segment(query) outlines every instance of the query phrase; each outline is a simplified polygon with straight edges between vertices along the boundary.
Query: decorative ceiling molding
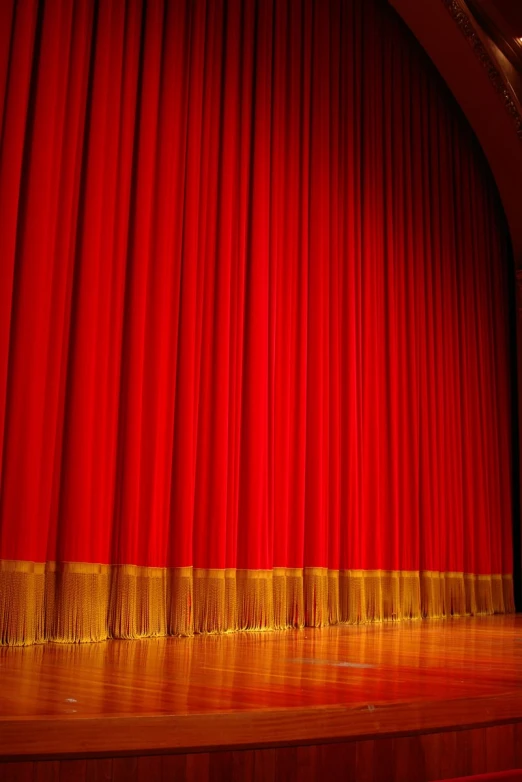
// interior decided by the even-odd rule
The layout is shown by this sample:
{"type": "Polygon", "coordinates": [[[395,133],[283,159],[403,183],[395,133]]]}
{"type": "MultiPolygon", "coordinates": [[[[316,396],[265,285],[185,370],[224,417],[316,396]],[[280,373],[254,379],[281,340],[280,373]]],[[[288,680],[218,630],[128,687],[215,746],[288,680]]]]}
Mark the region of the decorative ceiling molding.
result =
{"type": "Polygon", "coordinates": [[[513,120],[518,137],[522,142],[522,118],[521,111],[518,101],[509,84],[499,70],[476,30],[468,12],[459,0],[442,0],[461,32],[467,40],[481,64],[487,72],[489,79],[495,90],[500,96],[507,111],[513,120]]]}

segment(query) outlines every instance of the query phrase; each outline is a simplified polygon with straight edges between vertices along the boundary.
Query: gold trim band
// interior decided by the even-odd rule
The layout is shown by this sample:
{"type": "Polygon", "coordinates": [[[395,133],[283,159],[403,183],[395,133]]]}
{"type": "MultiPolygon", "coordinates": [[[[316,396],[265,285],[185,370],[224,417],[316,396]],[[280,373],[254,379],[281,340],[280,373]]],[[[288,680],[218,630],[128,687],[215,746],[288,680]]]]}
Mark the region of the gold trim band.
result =
{"type": "Polygon", "coordinates": [[[324,568],[276,568],[269,570],[178,568],[155,568],[130,565],[108,565],[84,563],[40,563],[0,560],[0,644],[25,645],[49,641],[65,643],[97,641],[109,638],[137,638],[169,635],[189,636],[195,633],[218,633],[242,630],[265,630],[400,620],[514,612],[513,580],[510,574],[480,575],[431,571],[331,570],[324,568]]]}

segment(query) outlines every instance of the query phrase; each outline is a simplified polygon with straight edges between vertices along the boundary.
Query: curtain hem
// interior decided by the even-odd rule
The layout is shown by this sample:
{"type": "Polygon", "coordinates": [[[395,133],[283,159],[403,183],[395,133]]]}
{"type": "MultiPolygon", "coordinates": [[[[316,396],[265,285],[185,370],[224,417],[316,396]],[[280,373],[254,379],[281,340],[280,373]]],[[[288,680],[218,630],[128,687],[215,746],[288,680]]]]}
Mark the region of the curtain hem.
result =
{"type": "Polygon", "coordinates": [[[411,619],[452,617],[515,612],[512,574],[477,575],[459,572],[369,570],[329,570],[325,568],[276,568],[269,570],[166,568],[80,563],[42,563],[2,560],[0,564],[0,645],[28,645],[50,641],[64,643],[101,641],[110,638],[132,639],[170,635],[190,636],[196,633],[220,633],[247,630],[278,630],[308,626],[319,627],[340,623],[353,624],[411,619]]]}

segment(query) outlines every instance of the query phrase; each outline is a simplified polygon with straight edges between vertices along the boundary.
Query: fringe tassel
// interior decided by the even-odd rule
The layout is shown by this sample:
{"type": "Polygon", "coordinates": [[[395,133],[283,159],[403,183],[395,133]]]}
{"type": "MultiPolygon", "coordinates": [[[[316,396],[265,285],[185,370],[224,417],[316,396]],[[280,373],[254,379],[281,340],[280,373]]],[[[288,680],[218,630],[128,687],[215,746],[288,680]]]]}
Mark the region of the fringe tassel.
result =
{"type": "Polygon", "coordinates": [[[316,627],[316,628],[328,625],[328,570],[325,568],[304,568],[304,575],[305,620],[306,626],[316,627]]]}
{"type": "Polygon", "coordinates": [[[192,636],[194,632],[194,612],[193,567],[181,567],[168,569],[167,590],[167,633],[174,636],[192,636]]]}
{"type": "Polygon", "coordinates": [[[225,608],[226,602],[225,569],[201,569],[197,568],[193,570],[194,580],[194,633],[221,633],[230,629],[227,625],[225,608]]]}
{"type": "Polygon", "coordinates": [[[399,597],[400,611],[401,618],[406,619],[422,619],[421,602],[421,585],[419,577],[416,572],[400,571],[399,597]]]}
{"type": "Polygon", "coordinates": [[[363,571],[350,570],[340,572],[339,581],[339,591],[340,621],[346,623],[355,624],[367,622],[365,586],[363,576],[363,571]]]}
{"type": "Polygon", "coordinates": [[[299,568],[274,568],[273,573],[274,626],[275,629],[303,628],[305,616],[304,607],[303,576],[303,570],[299,568]]]}
{"type": "Polygon", "coordinates": [[[45,636],[45,587],[46,583],[45,564],[3,559],[0,563],[0,645],[11,645],[22,646],[43,643],[47,640],[45,636]]]}
{"type": "Polygon", "coordinates": [[[328,575],[328,624],[333,625],[338,624],[340,620],[340,605],[339,582],[339,571],[329,570],[328,575]]]}
{"type": "Polygon", "coordinates": [[[492,575],[490,580],[491,585],[492,605],[493,613],[498,614],[505,613],[505,611],[502,576],[498,575],[492,575]]]}
{"type": "Polygon", "coordinates": [[[325,626],[340,622],[352,624],[407,619],[515,612],[512,575],[479,575],[422,571],[332,571],[325,568],[276,568],[272,570],[198,569],[190,567],[166,569],[125,565],[115,566],[77,563],[47,564],[0,560],[0,644],[26,645],[51,641],[64,643],[98,641],[111,637],[136,638],[167,635],[189,636],[195,633],[219,633],[240,630],[259,630],[325,626]]]}
{"type": "Polygon", "coordinates": [[[48,629],[47,639],[59,643],[88,642],[105,640],[109,637],[108,622],[108,613],[111,566],[83,563],[48,563],[46,570],[46,625],[48,629]]]}
{"type": "Polygon", "coordinates": [[[476,596],[475,581],[474,577],[469,574],[468,573],[464,579],[465,597],[466,604],[465,607],[465,615],[475,615],[477,612],[477,601],[476,596]]]}
{"type": "Polygon", "coordinates": [[[238,617],[237,630],[264,630],[274,628],[273,571],[264,570],[237,570],[238,617]]]}
{"type": "Polygon", "coordinates": [[[513,579],[512,575],[508,574],[501,576],[502,581],[502,585],[504,609],[504,613],[508,614],[515,613],[515,607],[514,592],[513,579]]]}
{"type": "Polygon", "coordinates": [[[235,569],[225,569],[225,622],[227,630],[234,631],[238,628],[238,589],[235,569]]]}
{"type": "Polygon", "coordinates": [[[421,607],[421,613],[424,618],[442,618],[444,615],[444,579],[442,573],[435,571],[422,571],[420,575],[421,607]]]}
{"type": "Polygon", "coordinates": [[[402,619],[403,608],[401,600],[401,594],[400,573],[389,571],[381,574],[376,574],[376,577],[380,579],[381,598],[382,602],[381,614],[377,620],[380,621],[387,619],[394,621],[402,619]]]}
{"type": "Polygon", "coordinates": [[[114,638],[131,639],[162,636],[166,635],[167,622],[166,609],[167,569],[124,565],[112,567],[111,590],[109,612],[109,627],[114,638]]]}
{"type": "MultiPolygon", "coordinates": [[[[347,570],[340,573],[340,600],[341,622],[352,624],[381,621],[384,617],[383,606],[383,594],[382,571],[347,570]]],[[[394,605],[397,601],[391,596],[388,601],[388,605],[394,605]]]]}
{"type": "Polygon", "coordinates": [[[481,615],[490,615],[494,613],[493,600],[492,580],[491,577],[485,576],[476,576],[472,578],[474,584],[476,597],[476,614],[481,615]]]}
{"type": "Polygon", "coordinates": [[[444,573],[444,616],[450,616],[457,617],[466,615],[466,595],[464,577],[463,573],[444,573]]]}
{"type": "Polygon", "coordinates": [[[383,602],[383,585],[380,571],[367,571],[357,575],[358,579],[362,577],[363,584],[362,593],[364,595],[365,603],[366,621],[371,622],[380,622],[384,619],[383,602]]]}
{"type": "Polygon", "coordinates": [[[415,571],[381,571],[349,570],[340,573],[340,621],[351,624],[370,622],[380,622],[386,620],[397,621],[405,618],[410,619],[421,619],[421,585],[419,574],[415,571]]]}

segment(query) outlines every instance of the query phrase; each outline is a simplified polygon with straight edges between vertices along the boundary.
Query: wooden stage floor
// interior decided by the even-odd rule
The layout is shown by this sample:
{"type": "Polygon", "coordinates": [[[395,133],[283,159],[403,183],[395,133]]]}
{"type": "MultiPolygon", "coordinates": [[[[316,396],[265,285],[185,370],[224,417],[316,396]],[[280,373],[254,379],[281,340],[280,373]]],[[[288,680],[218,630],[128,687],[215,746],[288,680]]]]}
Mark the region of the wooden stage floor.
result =
{"type": "Polygon", "coordinates": [[[498,616],[272,632],[108,642],[85,645],[49,645],[0,649],[0,779],[62,780],[171,779],[303,780],[307,779],[414,780],[435,779],[522,767],[522,616],[498,616]]]}

